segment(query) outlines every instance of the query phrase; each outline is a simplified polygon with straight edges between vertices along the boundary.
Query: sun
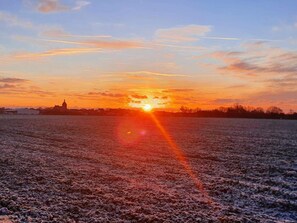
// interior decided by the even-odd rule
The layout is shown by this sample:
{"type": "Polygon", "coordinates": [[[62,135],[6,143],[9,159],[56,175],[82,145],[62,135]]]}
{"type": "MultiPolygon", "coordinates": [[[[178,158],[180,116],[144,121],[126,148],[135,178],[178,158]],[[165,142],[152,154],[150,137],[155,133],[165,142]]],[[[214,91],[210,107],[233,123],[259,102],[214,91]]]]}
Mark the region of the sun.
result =
{"type": "Polygon", "coordinates": [[[141,108],[146,112],[150,112],[152,110],[152,106],[150,104],[146,104],[141,108]]]}

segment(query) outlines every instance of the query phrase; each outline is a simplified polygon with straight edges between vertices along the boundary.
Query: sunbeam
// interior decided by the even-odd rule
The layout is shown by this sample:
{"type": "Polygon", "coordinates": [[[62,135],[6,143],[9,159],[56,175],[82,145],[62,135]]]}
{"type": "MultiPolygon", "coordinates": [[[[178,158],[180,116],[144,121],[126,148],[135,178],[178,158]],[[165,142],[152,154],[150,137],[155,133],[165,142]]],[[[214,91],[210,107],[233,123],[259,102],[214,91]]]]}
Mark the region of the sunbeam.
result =
{"type": "Polygon", "coordinates": [[[178,146],[174,141],[170,135],[163,126],[157,118],[153,113],[150,113],[150,116],[155,124],[162,134],[166,140],[170,147],[170,148],[175,155],[180,164],[182,165],[186,172],[191,178],[197,188],[207,200],[207,203],[212,204],[213,202],[212,200],[205,189],[202,183],[198,178],[192,169],[185,156],[181,150],[178,146]]]}

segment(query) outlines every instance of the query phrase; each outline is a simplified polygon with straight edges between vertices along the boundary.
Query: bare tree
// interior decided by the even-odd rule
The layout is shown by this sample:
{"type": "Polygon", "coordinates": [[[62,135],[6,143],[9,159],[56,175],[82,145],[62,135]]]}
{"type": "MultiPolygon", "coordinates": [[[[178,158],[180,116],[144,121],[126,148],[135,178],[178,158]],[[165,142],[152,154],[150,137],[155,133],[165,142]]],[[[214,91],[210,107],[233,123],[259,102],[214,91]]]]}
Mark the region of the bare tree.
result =
{"type": "Polygon", "coordinates": [[[268,114],[282,114],[283,112],[284,111],[280,108],[275,106],[272,106],[270,107],[266,110],[267,115],[268,114]]]}

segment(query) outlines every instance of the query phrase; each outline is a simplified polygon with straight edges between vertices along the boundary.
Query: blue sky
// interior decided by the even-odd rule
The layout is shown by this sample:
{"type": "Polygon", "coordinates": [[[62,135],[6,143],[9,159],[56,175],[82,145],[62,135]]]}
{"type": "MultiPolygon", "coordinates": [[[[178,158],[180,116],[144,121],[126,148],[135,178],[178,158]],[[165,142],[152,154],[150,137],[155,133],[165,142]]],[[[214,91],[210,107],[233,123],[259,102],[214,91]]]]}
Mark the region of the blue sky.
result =
{"type": "Polygon", "coordinates": [[[175,109],[182,105],[205,108],[224,106],[236,103],[266,107],[272,104],[288,109],[297,109],[296,87],[297,79],[296,63],[297,27],[297,0],[272,0],[250,1],[236,0],[208,1],[190,0],[186,1],[126,0],[93,1],[89,0],[29,0],[7,1],[1,0],[0,5],[0,27],[2,31],[0,35],[0,99],[3,106],[49,106],[65,97],[76,107],[137,107],[150,102],[156,107],[167,109],[175,109]]]}

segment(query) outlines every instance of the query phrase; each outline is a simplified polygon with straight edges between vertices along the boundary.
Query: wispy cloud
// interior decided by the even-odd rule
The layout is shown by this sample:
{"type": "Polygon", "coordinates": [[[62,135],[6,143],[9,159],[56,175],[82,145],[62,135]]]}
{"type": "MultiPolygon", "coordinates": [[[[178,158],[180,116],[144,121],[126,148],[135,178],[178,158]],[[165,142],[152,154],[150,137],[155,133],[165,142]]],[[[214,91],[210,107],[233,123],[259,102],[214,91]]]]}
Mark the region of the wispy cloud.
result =
{"type": "MultiPolygon", "coordinates": [[[[39,40],[44,41],[56,43],[60,43],[76,45],[83,45],[90,46],[98,48],[107,49],[122,49],[141,48],[145,48],[145,46],[142,42],[138,41],[130,40],[97,40],[77,41],[59,40],[51,39],[41,39],[39,40]]],[[[107,36],[102,36],[105,37],[107,36]]]]}
{"type": "Polygon", "coordinates": [[[194,91],[194,89],[190,89],[186,88],[182,89],[183,88],[179,89],[166,89],[161,92],[165,93],[169,93],[182,92],[190,92],[194,91]]]}
{"type": "Polygon", "coordinates": [[[297,93],[297,89],[293,90],[283,89],[275,91],[271,91],[271,89],[269,89],[250,95],[249,94],[248,100],[253,103],[259,104],[262,106],[266,106],[273,105],[282,107],[291,108],[297,103],[297,99],[296,97],[297,93]]]}
{"type": "Polygon", "coordinates": [[[272,31],[275,32],[291,31],[297,31],[297,20],[295,23],[291,24],[285,24],[277,25],[273,27],[272,26],[272,31]]]}
{"type": "Polygon", "coordinates": [[[155,42],[149,45],[151,45],[157,47],[161,47],[174,48],[175,50],[186,51],[199,51],[206,50],[207,48],[200,46],[193,46],[179,45],[164,43],[158,43],[160,42],[156,43],[155,42]]]}
{"type": "Polygon", "coordinates": [[[130,96],[133,98],[138,99],[145,99],[149,98],[145,95],[139,95],[135,94],[130,96]]]}
{"type": "Polygon", "coordinates": [[[107,35],[78,35],[69,33],[64,31],[63,29],[59,28],[51,28],[53,29],[46,30],[41,33],[42,36],[44,36],[52,38],[66,38],[64,37],[71,38],[110,38],[113,36],[107,35]]]}
{"type": "Polygon", "coordinates": [[[256,38],[252,38],[248,39],[235,37],[223,37],[207,36],[203,36],[199,38],[202,39],[218,40],[235,41],[256,41],[273,42],[278,42],[282,40],[276,39],[270,39],[256,38]]]}
{"type": "Polygon", "coordinates": [[[6,63],[8,62],[12,62],[16,59],[21,60],[27,60],[25,59],[31,60],[40,59],[45,57],[56,56],[71,55],[75,55],[89,53],[103,52],[107,50],[114,50],[137,49],[143,49],[143,43],[139,41],[129,40],[95,40],[91,39],[87,40],[79,40],[75,41],[67,40],[45,39],[39,39],[23,37],[19,37],[16,39],[24,41],[32,42],[36,43],[38,41],[57,43],[71,45],[77,45],[77,47],[73,47],[69,48],[64,46],[57,47],[52,49],[39,52],[16,52],[6,56],[2,56],[2,61],[6,63]]]}
{"type": "Polygon", "coordinates": [[[88,95],[93,96],[103,96],[107,97],[120,98],[125,97],[128,95],[120,93],[103,92],[89,92],[88,95]]]}
{"type": "Polygon", "coordinates": [[[5,89],[3,90],[12,89],[16,87],[15,85],[7,84],[0,84],[0,90],[1,90],[5,89]]]}
{"type": "Polygon", "coordinates": [[[55,49],[42,52],[34,53],[26,52],[28,53],[19,53],[15,55],[14,56],[15,59],[39,59],[45,57],[53,56],[72,55],[86,53],[96,53],[101,51],[101,49],[95,48],[62,48],[60,49],[55,49]]]}
{"type": "Polygon", "coordinates": [[[72,10],[80,10],[84,7],[90,4],[90,2],[89,1],[79,0],[80,1],[76,1],[76,3],[74,7],[73,6],[72,10]]]}
{"type": "Polygon", "coordinates": [[[20,78],[10,77],[0,77],[0,92],[1,94],[6,93],[13,91],[11,90],[16,91],[16,89],[20,89],[20,86],[24,85],[29,82],[29,80],[20,78]]]}
{"type": "Polygon", "coordinates": [[[216,99],[212,101],[212,103],[217,104],[229,104],[240,103],[241,100],[240,99],[224,98],[218,98],[220,99],[216,99]]]}
{"type": "Polygon", "coordinates": [[[49,13],[65,11],[69,10],[69,7],[63,4],[58,0],[39,0],[36,6],[36,10],[39,12],[44,13],[49,13]]]}
{"type": "Polygon", "coordinates": [[[203,36],[199,38],[206,39],[221,40],[226,40],[235,41],[242,40],[240,38],[232,37],[219,37],[209,36],[207,37],[203,36]]]}
{"type": "Polygon", "coordinates": [[[232,85],[225,88],[227,89],[236,89],[245,88],[248,86],[245,84],[238,84],[236,85],[232,85]]]}
{"type": "MultiPolygon", "coordinates": [[[[285,63],[281,63],[275,58],[267,64],[259,64],[247,61],[249,60],[247,59],[238,59],[232,63],[227,64],[219,69],[226,72],[230,72],[234,73],[234,72],[243,74],[251,76],[258,76],[258,75],[271,73],[278,74],[287,74],[292,73],[297,74],[297,68],[296,64],[291,63],[288,59],[285,63]]],[[[295,53],[292,53],[291,57],[296,57],[296,55],[292,55],[295,53]]],[[[284,55],[279,55],[280,58],[286,56],[284,55]]]]}
{"type": "Polygon", "coordinates": [[[145,47],[142,42],[136,41],[130,40],[132,41],[118,40],[103,41],[101,40],[91,40],[83,42],[82,43],[82,44],[91,45],[95,47],[97,47],[107,49],[119,49],[136,48],[145,48],[145,47]]]}
{"type": "Polygon", "coordinates": [[[28,81],[27,79],[15,78],[0,78],[0,83],[8,83],[12,84],[13,82],[13,84],[17,83],[21,83],[28,82],[28,81]]]}
{"type": "Polygon", "coordinates": [[[80,10],[90,4],[90,2],[88,1],[82,0],[78,0],[72,5],[65,4],[61,1],[63,0],[25,0],[26,4],[33,8],[38,12],[43,13],[55,13],[69,11],[76,11],[80,10]]]}
{"type": "Polygon", "coordinates": [[[44,57],[55,56],[68,55],[72,55],[86,53],[90,53],[101,52],[105,49],[106,50],[121,50],[126,49],[141,48],[142,46],[140,42],[134,41],[123,41],[119,40],[101,41],[102,40],[94,41],[76,41],[58,40],[38,39],[38,40],[50,42],[68,44],[77,45],[81,45],[83,47],[72,48],[59,48],[35,53],[29,52],[21,53],[17,53],[13,55],[13,58],[18,59],[38,59],[44,57]]]}
{"type": "Polygon", "coordinates": [[[268,84],[268,85],[270,88],[277,89],[296,90],[297,90],[297,76],[293,75],[287,75],[287,76],[276,78],[272,78],[264,81],[268,84]]]}
{"type": "Polygon", "coordinates": [[[131,75],[151,75],[155,76],[170,77],[185,77],[189,75],[178,74],[164,73],[159,72],[145,71],[133,71],[131,72],[125,72],[126,74],[131,75]]]}
{"type": "Polygon", "coordinates": [[[0,11],[0,22],[3,22],[10,26],[13,26],[28,29],[34,29],[34,27],[35,27],[31,21],[25,20],[18,17],[12,14],[6,12],[0,11]]]}
{"type": "Polygon", "coordinates": [[[218,67],[219,71],[220,71],[226,74],[235,74],[237,75],[254,77],[261,76],[265,76],[269,74],[274,74],[275,76],[293,74],[297,75],[297,67],[296,63],[297,59],[297,53],[293,51],[289,51],[279,48],[275,47],[271,47],[264,42],[253,42],[245,45],[245,50],[241,52],[218,51],[211,54],[212,57],[222,60],[226,65],[218,67]]]}
{"type": "Polygon", "coordinates": [[[218,41],[269,41],[267,42],[274,41],[279,41],[281,40],[269,39],[260,39],[256,38],[246,39],[237,37],[227,36],[207,36],[212,30],[212,26],[206,25],[195,25],[191,24],[193,25],[188,25],[184,26],[169,28],[158,29],[155,31],[154,40],[152,43],[153,46],[162,47],[167,47],[174,48],[178,50],[191,50],[198,51],[205,50],[205,47],[194,45],[192,43],[202,39],[218,41]]]}
{"type": "Polygon", "coordinates": [[[58,27],[59,26],[47,25],[33,22],[29,20],[10,13],[4,11],[0,11],[0,23],[6,24],[8,26],[12,27],[25,29],[34,31],[38,33],[52,33],[60,31],[60,35],[63,31],[64,30],[58,27]]]}
{"type": "Polygon", "coordinates": [[[155,37],[157,41],[166,42],[180,43],[181,42],[192,42],[196,41],[202,36],[211,31],[211,27],[210,26],[200,25],[188,25],[186,26],[176,27],[172,28],[158,29],[155,33],[155,37]]]}

